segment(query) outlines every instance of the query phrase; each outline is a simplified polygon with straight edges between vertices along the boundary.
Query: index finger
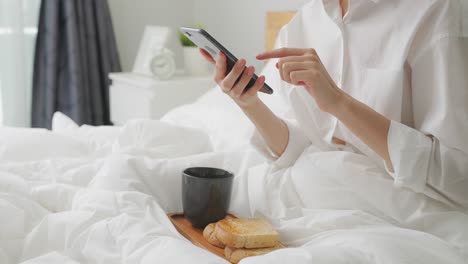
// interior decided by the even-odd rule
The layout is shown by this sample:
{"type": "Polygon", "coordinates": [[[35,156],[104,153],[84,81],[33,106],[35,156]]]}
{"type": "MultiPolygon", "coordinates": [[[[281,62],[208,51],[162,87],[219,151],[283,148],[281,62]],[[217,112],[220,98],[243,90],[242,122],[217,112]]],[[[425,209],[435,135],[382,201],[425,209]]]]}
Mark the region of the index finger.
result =
{"type": "Polygon", "coordinates": [[[216,62],[214,59],[206,50],[199,48],[200,53],[201,53],[206,60],[213,64],[217,63],[216,62]]]}
{"type": "Polygon", "coordinates": [[[306,53],[306,49],[294,48],[282,48],[278,49],[275,49],[270,51],[266,51],[257,55],[256,58],[260,60],[262,60],[274,58],[281,58],[291,56],[298,56],[302,55],[306,53]]]}

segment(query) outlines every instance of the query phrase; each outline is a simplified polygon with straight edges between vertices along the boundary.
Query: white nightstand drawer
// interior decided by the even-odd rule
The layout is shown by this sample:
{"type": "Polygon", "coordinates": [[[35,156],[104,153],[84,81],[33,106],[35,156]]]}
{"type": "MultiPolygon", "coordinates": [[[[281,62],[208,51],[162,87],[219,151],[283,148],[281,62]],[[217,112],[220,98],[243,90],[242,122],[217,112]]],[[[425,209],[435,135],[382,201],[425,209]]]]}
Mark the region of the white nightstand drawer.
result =
{"type": "Polygon", "coordinates": [[[110,90],[111,119],[116,125],[120,125],[131,119],[141,118],[160,119],[165,113],[178,106],[194,102],[199,97],[209,90],[216,86],[211,77],[190,77],[180,76],[170,80],[162,81],[133,73],[111,73],[112,84],[110,90]]]}

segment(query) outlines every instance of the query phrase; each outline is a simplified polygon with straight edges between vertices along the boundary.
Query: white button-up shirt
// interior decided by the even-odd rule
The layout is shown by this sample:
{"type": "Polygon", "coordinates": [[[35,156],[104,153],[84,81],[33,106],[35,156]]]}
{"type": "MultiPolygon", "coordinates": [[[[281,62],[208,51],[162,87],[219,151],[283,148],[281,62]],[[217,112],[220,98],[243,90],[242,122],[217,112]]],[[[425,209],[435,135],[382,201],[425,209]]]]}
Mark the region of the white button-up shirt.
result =
{"type": "MultiPolygon", "coordinates": [[[[313,0],[302,8],[292,21],[282,29],[277,43],[279,47],[314,48],[338,87],[383,115],[392,120],[388,138],[388,146],[394,170],[390,172],[397,186],[410,188],[416,192],[421,192],[446,203],[468,208],[468,19],[463,17],[462,0],[390,0],[351,0],[347,14],[343,18],[338,0],[313,0]]],[[[303,87],[295,87],[279,80],[277,76],[267,76],[267,82],[287,99],[292,110],[292,118],[285,121],[289,129],[289,143],[284,153],[275,162],[278,168],[291,166],[310,144],[329,146],[333,137],[343,139],[351,148],[368,156],[384,166],[382,159],[332,115],[320,111],[315,102],[303,87]]],[[[253,142],[266,153],[265,145],[258,142],[258,134],[253,142]]]]}

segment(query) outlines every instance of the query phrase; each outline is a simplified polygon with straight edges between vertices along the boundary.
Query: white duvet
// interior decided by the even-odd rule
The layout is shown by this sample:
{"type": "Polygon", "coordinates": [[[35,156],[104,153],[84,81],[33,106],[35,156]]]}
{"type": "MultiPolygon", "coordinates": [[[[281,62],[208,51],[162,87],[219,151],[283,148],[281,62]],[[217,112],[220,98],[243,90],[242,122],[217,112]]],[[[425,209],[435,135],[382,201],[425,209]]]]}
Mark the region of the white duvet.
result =
{"type": "Polygon", "coordinates": [[[227,169],[236,173],[231,210],[241,217],[268,217],[280,233],[281,241],[289,247],[263,256],[244,259],[241,263],[374,263],[468,263],[468,218],[466,214],[449,208],[431,199],[404,189],[394,189],[392,180],[366,157],[344,151],[309,149],[292,168],[278,171],[272,169],[262,157],[249,146],[248,138],[253,129],[235,107],[214,91],[195,104],[180,108],[167,115],[162,121],[134,120],[121,127],[79,127],[60,114],[55,115],[53,132],[33,129],[0,129],[0,263],[228,263],[222,259],[193,245],[177,233],[165,214],[171,212],[181,212],[181,171],[188,166],[213,166],[227,169]]]}

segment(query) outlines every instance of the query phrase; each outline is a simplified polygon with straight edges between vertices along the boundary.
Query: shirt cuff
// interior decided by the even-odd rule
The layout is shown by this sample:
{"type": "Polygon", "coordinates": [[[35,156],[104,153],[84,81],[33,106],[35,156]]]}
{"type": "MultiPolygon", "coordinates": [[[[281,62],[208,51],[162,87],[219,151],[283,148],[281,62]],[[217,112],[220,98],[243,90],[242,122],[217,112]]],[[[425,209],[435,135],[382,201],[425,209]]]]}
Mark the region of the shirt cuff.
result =
{"type": "Polygon", "coordinates": [[[432,149],[432,142],[431,138],[417,130],[404,125],[398,122],[392,121],[389,129],[387,142],[391,161],[393,166],[393,171],[386,163],[385,166],[388,172],[394,179],[394,183],[396,187],[406,187],[412,189],[413,191],[421,193],[425,190],[428,176],[427,174],[430,164],[430,160],[432,149]]]}
{"type": "Polygon", "coordinates": [[[279,157],[273,153],[264,141],[262,136],[256,130],[251,138],[251,142],[254,147],[268,159],[272,161],[275,169],[280,169],[292,166],[298,158],[309,145],[311,145],[311,142],[302,130],[298,126],[295,121],[289,120],[282,120],[287,125],[289,133],[288,143],[285,150],[281,156],[279,157]]]}

